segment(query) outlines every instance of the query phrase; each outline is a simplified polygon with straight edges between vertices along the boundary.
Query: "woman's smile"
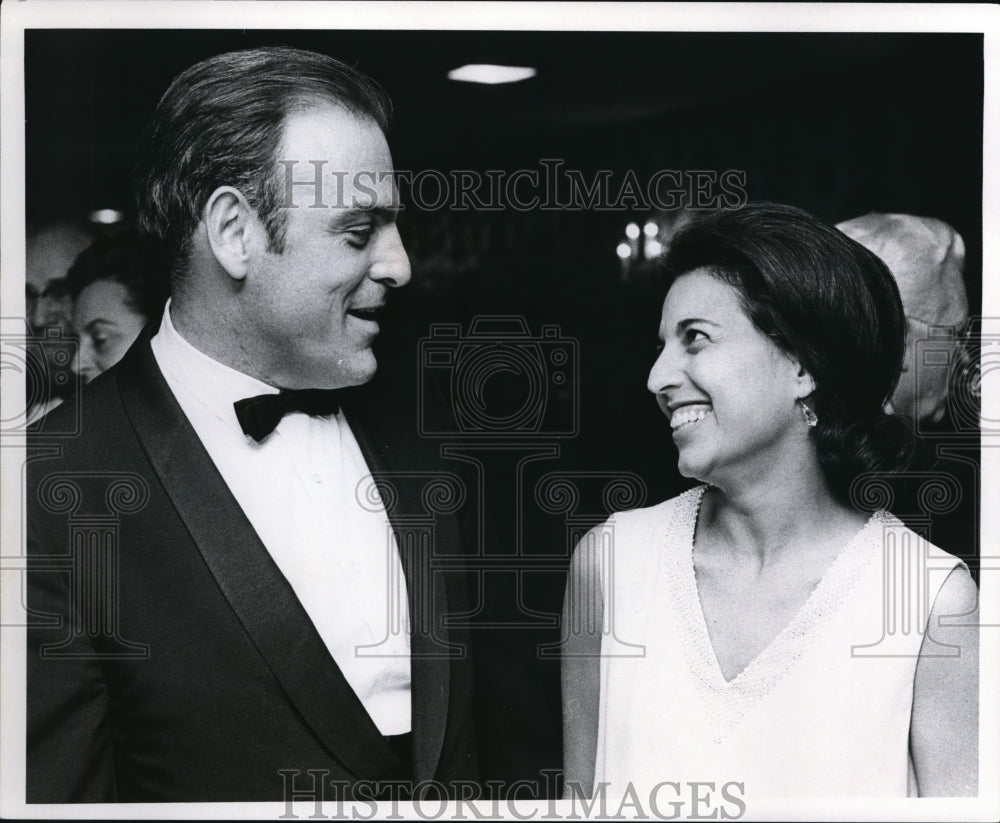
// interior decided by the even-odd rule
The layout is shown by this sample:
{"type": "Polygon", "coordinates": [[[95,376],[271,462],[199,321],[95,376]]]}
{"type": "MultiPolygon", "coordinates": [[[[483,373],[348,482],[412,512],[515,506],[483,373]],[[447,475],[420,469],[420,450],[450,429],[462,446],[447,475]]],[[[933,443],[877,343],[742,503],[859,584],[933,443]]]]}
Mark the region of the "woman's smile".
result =
{"type": "Polygon", "coordinates": [[[673,411],[670,418],[670,426],[675,434],[681,431],[691,430],[713,410],[711,404],[690,404],[681,407],[673,411]]]}

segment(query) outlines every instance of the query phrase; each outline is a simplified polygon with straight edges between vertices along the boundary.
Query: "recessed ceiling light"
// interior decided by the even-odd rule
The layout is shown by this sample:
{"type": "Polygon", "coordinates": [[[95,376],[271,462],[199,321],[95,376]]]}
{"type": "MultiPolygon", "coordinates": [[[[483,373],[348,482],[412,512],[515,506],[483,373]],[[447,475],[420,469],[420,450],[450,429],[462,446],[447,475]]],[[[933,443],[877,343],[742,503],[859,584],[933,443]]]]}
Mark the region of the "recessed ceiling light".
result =
{"type": "Polygon", "coordinates": [[[450,80],[488,84],[498,84],[518,82],[535,76],[537,72],[535,68],[487,64],[468,64],[459,68],[449,71],[447,75],[450,80]]]}
{"type": "Polygon", "coordinates": [[[117,210],[105,208],[90,212],[89,218],[91,222],[103,225],[111,225],[123,221],[125,216],[123,212],[117,210]]]}

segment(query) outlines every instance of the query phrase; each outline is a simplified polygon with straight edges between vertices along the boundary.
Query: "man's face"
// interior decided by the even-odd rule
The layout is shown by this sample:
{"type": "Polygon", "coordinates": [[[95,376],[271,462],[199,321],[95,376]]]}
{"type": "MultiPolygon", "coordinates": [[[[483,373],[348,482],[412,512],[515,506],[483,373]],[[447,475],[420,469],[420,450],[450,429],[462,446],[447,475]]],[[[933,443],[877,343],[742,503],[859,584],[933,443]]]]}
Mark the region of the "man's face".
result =
{"type": "Polygon", "coordinates": [[[44,336],[46,328],[56,326],[65,337],[68,333],[73,309],[73,301],[64,278],[53,278],[39,285],[27,280],[25,290],[26,316],[29,327],[36,336],[44,336]]]}
{"type": "Polygon", "coordinates": [[[65,338],[70,336],[73,304],[65,278],[67,272],[77,255],[89,245],[91,238],[86,232],[71,225],[61,223],[52,225],[29,236],[26,243],[26,281],[25,285],[26,317],[29,327],[36,335],[43,336],[47,327],[56,326],[65,338]]]}
{"type": "MultiPolygon", "coordinates": [[[[292,187],[294,208],[288,208],[285,250],[279,254],[257,248],[251,259],[240,299],[244,320],[249,324],[244,342],[265,381],[281,388],[336,388],[364,383],[373,377],[377,366],[371,347],[379,330],[378,311],[386,302],[388,290],[405,285],[410,280],[410,265],[395,223],[397,200],[389,149],[378,125],[331,104],[319,104],[288,116],[278,159],[296,162],[289,172],[292,180],[314,182],[316,165],[324,160],[321,191],[312,185],[292,187]],[[318,199],[328,207],[315,208],[318,199]]],[[[278,166],[282,182],[287,167],[278,166]]]]}

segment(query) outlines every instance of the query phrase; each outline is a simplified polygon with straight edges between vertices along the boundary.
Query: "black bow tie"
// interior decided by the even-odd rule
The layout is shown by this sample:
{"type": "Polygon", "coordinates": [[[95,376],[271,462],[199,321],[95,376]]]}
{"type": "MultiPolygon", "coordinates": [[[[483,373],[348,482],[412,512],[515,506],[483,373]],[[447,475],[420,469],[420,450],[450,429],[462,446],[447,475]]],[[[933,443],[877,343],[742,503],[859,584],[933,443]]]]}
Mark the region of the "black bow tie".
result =
{"type": "Polygon", "coordinates": [[[284,391],[256,396],[234,402],[235,413],[243,431],[259,443],[272,433],[285,414],[298,411],[311,415],[328,415],[338,413],[342,394],[340,390],[305,389],[284,391]]]}

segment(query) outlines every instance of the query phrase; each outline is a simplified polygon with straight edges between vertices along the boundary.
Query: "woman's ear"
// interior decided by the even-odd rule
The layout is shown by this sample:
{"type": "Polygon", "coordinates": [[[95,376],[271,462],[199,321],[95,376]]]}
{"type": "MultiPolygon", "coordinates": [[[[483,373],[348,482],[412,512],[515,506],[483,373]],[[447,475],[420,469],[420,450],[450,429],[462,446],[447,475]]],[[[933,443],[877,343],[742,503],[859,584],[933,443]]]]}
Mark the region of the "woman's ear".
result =
{"type": "Polygon", "coordinates": [[[816,389],[816,385],[814,379],[801,363],[798,362],[796,379],[797,385],[797,400],[805,399],[814,393],[816,389]]]}
{"type": "Polygon", "coordinates": [[[233,280],[243,280],[247,274],[256,222],[254,214],[242,193],[233,187],[225,186],[215,190],[208,199],[203,213],[208,243],[216,260],[233,280]]]}

